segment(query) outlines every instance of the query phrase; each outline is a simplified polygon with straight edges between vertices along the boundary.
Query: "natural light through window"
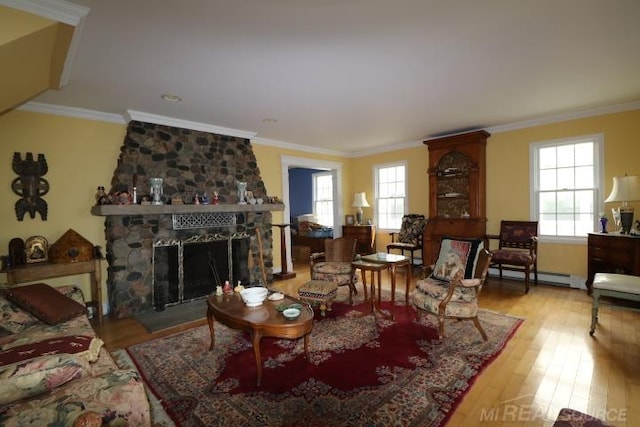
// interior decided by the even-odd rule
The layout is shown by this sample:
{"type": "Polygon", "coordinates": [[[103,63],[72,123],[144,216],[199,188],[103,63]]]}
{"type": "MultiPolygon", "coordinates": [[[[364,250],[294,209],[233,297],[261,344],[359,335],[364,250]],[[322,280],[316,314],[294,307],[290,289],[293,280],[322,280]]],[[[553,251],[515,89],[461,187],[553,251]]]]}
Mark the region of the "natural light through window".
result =
{"type": "Polygon", "coordinates": [[[554,141],[549,141],[532,144],[532,180],[533,184],[532,203],[532,216],[539,221],[540,235],[562,238],[583,238],[596,227],[596,222],[602,203],[601,192],[602,182],[599,162],[602,139],[600,135],[554,141]]]}
{"type": "Polygon", "coordinates": [[[313,181],[313,212],[318,223],[324,226],[333,227],[333,181],[331,172],[313,173],[312,175],[313,181]]]}
{"type": "Polygon", "coordinates": [[[398,163],[381,165],[374,166],[375,176],[375,189],[376,217],[378,229],[395,230],[399,230],[401,226],[402,218],[405,213],[407,204],[406,195],[406,165],[403,161],[398,163]]]}

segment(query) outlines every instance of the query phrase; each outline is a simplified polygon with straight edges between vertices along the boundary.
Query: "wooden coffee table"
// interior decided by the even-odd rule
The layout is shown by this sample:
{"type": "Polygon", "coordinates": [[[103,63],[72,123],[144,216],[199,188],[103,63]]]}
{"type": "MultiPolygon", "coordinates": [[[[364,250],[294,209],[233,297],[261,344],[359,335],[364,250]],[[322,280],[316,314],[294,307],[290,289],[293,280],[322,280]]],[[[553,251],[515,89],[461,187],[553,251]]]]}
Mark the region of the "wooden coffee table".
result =
{"type": "Polygon", "coordinates": [[[283,300],[275,301],[265,300],[261,306],[251,308],[247,307],[238,293],[228,295],[210,295],[207,299],[207,317],[211,338],[210,350],[213,350],[215,344],[214,327],[215,320],[233,329],[244,330],[250,334],[257,365],[257,386],[261,384],[262,368],[260,349],[260,341],[262,337],[272,337],[296,339],[304,336],[304,349],[307,360],[310,360],[309,353],[309,345],[310,333],[312,329],[314,313],[309,305],[297,299],[287,296],[283,300]],[[275,308],[281,304],[289,305],[295,303],[302,304],[301,315],[293,320],[286,319],[282,313],[275,308]]]}

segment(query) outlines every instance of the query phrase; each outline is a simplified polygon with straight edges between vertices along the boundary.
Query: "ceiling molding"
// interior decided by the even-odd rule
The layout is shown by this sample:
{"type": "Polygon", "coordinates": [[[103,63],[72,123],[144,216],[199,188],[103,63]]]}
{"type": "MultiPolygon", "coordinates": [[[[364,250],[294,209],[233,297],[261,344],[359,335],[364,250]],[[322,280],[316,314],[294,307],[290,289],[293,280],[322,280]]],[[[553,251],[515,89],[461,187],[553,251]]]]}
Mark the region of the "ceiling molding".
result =
{"type": "Polygon", "coordinates": [[[593,108],[555,115],[508,124],[489,127],[484,129],[491,134],[516,130],[566,121],[592,117],[602,115],[611,114],[640,109],[640,101],[603,107],[593,108]]]}
{"type": "Polygon", "coordinates": [[[63,87],[68,83],[71,69],[77,53],[80,38],[84,28],[85,21],[90,9],[62,0],[0,0],[0,5],[6,6],[33,14],[75,27],[72,38],[67,53],[62,73],[60,78],[59,89],[63,87]]]}
{"type": "Polygon", "coordinates": [[[218,134],[231,136],[248,139],[255,137],[256,133],[247,131],[217,126],[204,123],[195,122],[147,113],[134,110],[127,110],[128,118],[127,122],[131,120],[135,120],[140,121],[157,124],[189,129],[218,134]]]}
{"type": "Polygon", "coordinates": [[[47,114],[64,116],[91,120],[122,124],[126,124],[126,122],[122,115],[101,112],[93,110],[81,109],[82,108],[60,106],[48,104],[32,102],[28,102],[17,108],[17,110],[34,112],[47,114]]]}
{"type": "Polygon", "coordinates": [[[295,150],[300,151],[307,153],[311,153],[344,157],[351,157],[350,153],[332,150],[321,148],[313,147],[302,145],[281,141],[258,137],[252,138],[252,142],[258,145],[262,145],[275,147],[279,148],[295,150]]]}
{"type": "Polygon", "coordinates": [[[27,12],[76,27],[84,21],[90,9],[83,6],[78,5],[62,0],[0,0],[0,4],[9,7],[27,12]]]}
{"type": "MultiPolygon", "coordinates": [[[[415,148],[421,146],[423,142],[431,138],[425,138],[420,140],[396,144],[355,152],[343,152],[302,145],[264,138],[256,137],[257,133],[221,127],[213,125],[188,121],[131,110],[128,110],[128,118],[115,114],[104,113],[84,109],[29,102],[17,109],[29,111],[117,123],[126,123],[131,120],[137,120],[159,124],[191,129],[220,134],[250,139],[256,144],[311,153],[351,158],[355,158],[404,149],[415,148]]],[[[522,129],[565,121],[591,117],[600,115],[611,114],[640,109],[640,101],[623,104],[583,110],[575,112],[484,128],[488,132],[492,134],[522,129]]]]}

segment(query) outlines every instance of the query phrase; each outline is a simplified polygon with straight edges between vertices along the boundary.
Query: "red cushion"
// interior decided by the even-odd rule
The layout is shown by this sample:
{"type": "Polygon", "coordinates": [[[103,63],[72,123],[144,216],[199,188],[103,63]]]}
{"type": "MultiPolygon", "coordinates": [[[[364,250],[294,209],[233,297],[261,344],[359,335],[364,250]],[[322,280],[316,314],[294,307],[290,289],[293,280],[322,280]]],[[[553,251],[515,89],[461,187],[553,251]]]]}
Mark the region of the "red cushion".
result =
{"type": "Polygon", "coordinates": [[[64,322],[73,318],[86,314],[86,307],[70,298],[64,295],[48,285],[42,283],[18,287],[10,288],[5,291],[5,297],[9,300],[35,316],[44,322],[53,325],[64,322]]]}
{"type": "Polygon", "coordinates": [[[95,337],[78,335],[79,336],[67,336],[51,338],[43,341],[21,345],[0,352],[0,366],[3,366],[45,355],[62,354],[62,353],[71,354],[81,354],[92,351],[92,341],[95,337]]]}
{"type": "Polygon", "coordinates": [[[512,250],[495,250],[493,254],[491,262],[494,264],[505,263],[503,264],[524,265],[529,265],[533,263],[533,259],[528,252],[512,250]]]}

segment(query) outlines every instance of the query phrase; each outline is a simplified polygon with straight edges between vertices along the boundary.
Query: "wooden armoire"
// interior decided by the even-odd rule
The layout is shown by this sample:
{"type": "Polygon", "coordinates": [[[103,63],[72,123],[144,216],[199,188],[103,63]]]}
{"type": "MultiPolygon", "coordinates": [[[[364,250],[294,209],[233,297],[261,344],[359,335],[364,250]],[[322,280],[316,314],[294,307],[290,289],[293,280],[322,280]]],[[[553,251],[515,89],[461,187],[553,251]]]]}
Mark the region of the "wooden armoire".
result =
{"type": "Polygon", "coordinates": [[[429,151],[429,217],[425,227],[423,256],[425,265],[431,265],[437,260],[440,242],[443,237],[484,238],[486,230],[486,144],[490,133],[482,130],[424,141],[429,151]]]}

